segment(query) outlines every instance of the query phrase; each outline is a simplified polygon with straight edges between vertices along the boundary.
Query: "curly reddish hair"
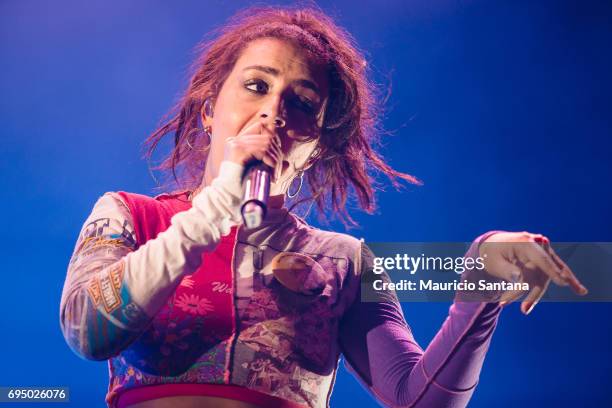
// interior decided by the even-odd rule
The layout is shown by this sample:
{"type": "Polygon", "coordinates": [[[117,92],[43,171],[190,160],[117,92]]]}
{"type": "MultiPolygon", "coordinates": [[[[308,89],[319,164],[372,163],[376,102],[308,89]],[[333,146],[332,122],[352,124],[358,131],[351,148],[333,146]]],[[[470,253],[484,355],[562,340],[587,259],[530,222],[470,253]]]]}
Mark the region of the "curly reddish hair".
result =
{"type": "Polygon", "coordinates": [[[382,132],[376,119],[382,111],[375,86],[369,79],[366,61],[350,34],[336,24],[328,15],[313,7],[257,7],[244,10],[235,15],[217,31],[214,39],[200,43],[196,50],[199,55],[192,68],[193,73],[188,87],[176,105],[165,118],[160,126],[144,141],[147,148],[145,157],[150,160],[159,142],[167,135],[174,135],[174,146],[168,156],[154,169],[166,171],[170,170],[180,190],[193,190],[201,184],[207,156],[208,137],[204,136],[200,119],[200,112],[205,99],[209,97],[215,98],[244,48],[252,40],[267,37],[278,38],[297,44],[327,68],[329,83],[329,98],[318,143],[320,152],[316,161],[305,174],[310,195],[295,203],[291,208],[305,201],[315,201],[322,216],[326,201],[330,200],[332,211],[346,227],[357,225],[346,210],[350,184],[362,209],[371,215],[376,208],[374,181],[368,170],[375,170],[384,173],[398,189],[401,185],[395,178],[400,178],[414,184],[422,184],[416,177],[392,169],[373,148],[382,132]]]}

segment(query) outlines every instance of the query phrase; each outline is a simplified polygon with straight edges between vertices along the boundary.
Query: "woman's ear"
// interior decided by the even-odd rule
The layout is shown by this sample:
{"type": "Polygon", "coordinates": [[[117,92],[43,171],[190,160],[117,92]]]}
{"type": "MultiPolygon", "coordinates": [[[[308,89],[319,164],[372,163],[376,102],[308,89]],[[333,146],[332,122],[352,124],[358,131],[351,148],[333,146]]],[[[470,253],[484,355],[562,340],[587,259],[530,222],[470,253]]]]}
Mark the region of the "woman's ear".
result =
{"type": "Polygon", "coordinates": [[[318,145],[313,151],[307,160],[302,170],[305,171],[309,169],[320,157],[321,153],[321,149],[318,145]]]}
{"type": "Polygon", "coordinates": [[[214,109],[213,106],[213,101],[211,97],[209,97],[205,99],[200,112],[201,116],[201,120],[204,127],[208,127],[212,125],[212,121],[214,109]]]}

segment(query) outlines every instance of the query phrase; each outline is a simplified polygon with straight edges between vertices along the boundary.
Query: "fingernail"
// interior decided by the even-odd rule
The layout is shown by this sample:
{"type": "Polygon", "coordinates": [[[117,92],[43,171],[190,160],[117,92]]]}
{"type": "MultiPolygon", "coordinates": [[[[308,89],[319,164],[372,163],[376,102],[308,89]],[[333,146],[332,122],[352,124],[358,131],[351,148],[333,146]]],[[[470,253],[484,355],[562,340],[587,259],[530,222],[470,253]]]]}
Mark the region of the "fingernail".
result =
{"type": "Polygon", "coordinates": [[[511,274],[511,278],[513,283],[519,283],[521,279],[521,273],[517,271],[513,271],[511,274]]]}
{"type": "Polygon", "coordinates": [[[588,293],[588,289],[585,286],[581,285],[580,286],[580,291],[581,289],[580,295],[585,295],[588,293]]]}
{"type": "Polygon", "coordinates": [[[529,308],[530,310],[531,304],[529,303],[524,306],[521,303],[521,312],[525,315],[527,315],[529,312],[529,308]]]}
{"type": "Polygon", "coordinates": [[[537,303],[531,303],[530,305],[529,303],[527,310],[525,314],[528,315],[531,313],[534,308],[536,304],[537,303]]]}

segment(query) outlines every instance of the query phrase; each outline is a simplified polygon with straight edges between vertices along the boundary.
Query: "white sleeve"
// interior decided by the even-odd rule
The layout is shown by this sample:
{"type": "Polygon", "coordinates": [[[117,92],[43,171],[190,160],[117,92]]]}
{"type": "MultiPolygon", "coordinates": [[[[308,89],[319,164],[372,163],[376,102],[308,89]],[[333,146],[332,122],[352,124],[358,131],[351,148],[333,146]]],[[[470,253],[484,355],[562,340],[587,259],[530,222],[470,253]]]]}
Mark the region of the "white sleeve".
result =
{"type": "Polygon", "coordinates": [[[232,162],[224,161],[221,166],[219,176],[207,187],[194,197],[191,209],[179,213],[172,217],[170,227],[155,238],[148,241],[136,251],[126,256],[126,281],[131,290],[133,300],[150,316],[154,316],[174,291],[176,285],[184,275],[195,272],[200,265],[202,251],[214,251],[221,237],[229,234],[231,227],[241,222],[239,208],[242,196],[242,188],[240,183],[243,167],[232,162]]]}
{"type": "Polygon", "coordinates": [[[202,251],[213,251],[222,237],[229,233],[232,226],[240,223],[241,180],[243,166],[225,160],[221,165],[218,177],[192,199],[192,208],[174,215],[169,228],[137,249],[135,239],[132,216],[117,193],[106,193],[96,203],[90,215],[83,225],[69,264],[60,305],[60,324],[67,342],[76,353],[89,359],[102,360],[117,354],[139,336],[176,288],[183,276],[194,272],[200,266],[202,251]],[[114,326],[114,330],[108,330],[109,325],[114,326]],[[110,337],[102,334],[113,333],[110,337]]]}

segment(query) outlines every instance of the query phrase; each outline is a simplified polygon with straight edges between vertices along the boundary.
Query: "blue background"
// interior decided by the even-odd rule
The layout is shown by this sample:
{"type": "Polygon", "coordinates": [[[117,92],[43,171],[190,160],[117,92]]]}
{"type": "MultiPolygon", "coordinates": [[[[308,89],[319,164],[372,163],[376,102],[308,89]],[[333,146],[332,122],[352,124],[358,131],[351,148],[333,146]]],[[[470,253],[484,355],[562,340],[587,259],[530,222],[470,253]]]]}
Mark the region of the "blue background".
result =
{"type": "MultiPolygon", "coordinates": [[[[368,55],[379,83],[393,85],[384,125],[393,132],[381,150],[395,168],[418,176],[426,185],[397,192],[389,185],[379,196],[379,212],[372,216],[352,212],[363,228],[349,232],[370,241],[468,241],[490,229],[525,230],[547,234],[553,241],[612,241],[611,205],[612,67],[612,12],[610,3],[582,1],[421,1],[320,1],[320,6],[351,32],[368,55]]],[[[249,2],[193,1],[57,1],[5,0],[0,2],[0,35],[1,211],[3,218],[0,338],[0,386],[62,385],[71,387],[72,406],[102,407],[108,381],[106,364],[81,360],[67,348],[59,328],[59,301],[67,264],[82,224],[98,197],[106,191],[121,190],[150,194],[154,185],[139,147],[187,83],[187,71],[195,44],[210,30],[249,2]]],[[[521,315],[516,304],[504,309],[470,407],[598,406],[611,399],[612,337],[611,304],[542,304],[528,318],[521,315]]],[[[404,304],[404,312],[421,346],[426,346],[445,318],[449,304],[404,304]]],[[[331,406],[379,406],[343,368],[335,385],[331,406]]],[[[345,231],[336,223],[330,228],[345,231]]]]}

